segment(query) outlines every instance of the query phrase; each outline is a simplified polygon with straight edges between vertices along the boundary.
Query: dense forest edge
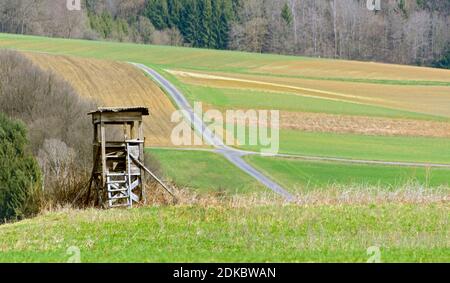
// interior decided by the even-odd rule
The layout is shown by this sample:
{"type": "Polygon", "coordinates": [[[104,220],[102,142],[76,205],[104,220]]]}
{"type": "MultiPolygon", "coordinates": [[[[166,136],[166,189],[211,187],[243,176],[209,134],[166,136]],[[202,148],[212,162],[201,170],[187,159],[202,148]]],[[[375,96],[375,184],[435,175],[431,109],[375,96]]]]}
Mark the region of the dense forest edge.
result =
{"type": "Polygon", "coordinates": [[[364,0],[210,0],[81,0],[81,10],[68,11],[66,0],[51,1],[47,0],[5,0],[0,2],[0,32],[11,33],[41,35],[55,37],[128,42],[147,44],[182,46],[216,49],[295,55],[392,63],[449,68],[450,60],[450,0],[433,0],[429,1],[417,0],[381,0],[381,11],[369,11],[364,0]]]}

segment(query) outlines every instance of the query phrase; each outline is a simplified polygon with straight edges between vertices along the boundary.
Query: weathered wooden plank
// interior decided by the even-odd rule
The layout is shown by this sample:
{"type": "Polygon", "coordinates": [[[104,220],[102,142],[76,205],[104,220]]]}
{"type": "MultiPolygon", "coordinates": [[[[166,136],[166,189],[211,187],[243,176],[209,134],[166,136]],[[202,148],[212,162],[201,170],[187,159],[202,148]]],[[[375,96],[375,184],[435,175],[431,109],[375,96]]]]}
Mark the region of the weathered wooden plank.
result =
{"type": "MultiPolygon", "coordinates": [[[[145,156],[144,149],[145,139],[143,129],[143,122],[139,120],[138,125],[138,140],[142,143],[140,144],[139,145],[139,157],[138,155],[137,158],[143,165],[145,162],[145,156]]],[[[140,168],[141,184],[141,196],[144,202],[144,204],[147,204],[147,193],[146,188],[145,186],[147,181],[145,173],[145,170],[142,168],[140,168]]],[[[132,156],[137,156],[135,155],[133,154],[132,156]]]]}
{"type": "Polygon", "coordinates": [[[101,145],[102,163],[102,185],[104,189],[106,182],[107,167],[106,166],[106,139],[105,126],[102,122],[100,126],[101,128],[101,145]]]}
{"type": "Polygon", "coordinates": [[[136,121],[142,121],[142,116],[139,115],[139,113],[103,113],[99,114],[94,114],[93,117],[93,124],[97,124],[102,122],[112,124],[117,124],[130,123],[136,121]]]}

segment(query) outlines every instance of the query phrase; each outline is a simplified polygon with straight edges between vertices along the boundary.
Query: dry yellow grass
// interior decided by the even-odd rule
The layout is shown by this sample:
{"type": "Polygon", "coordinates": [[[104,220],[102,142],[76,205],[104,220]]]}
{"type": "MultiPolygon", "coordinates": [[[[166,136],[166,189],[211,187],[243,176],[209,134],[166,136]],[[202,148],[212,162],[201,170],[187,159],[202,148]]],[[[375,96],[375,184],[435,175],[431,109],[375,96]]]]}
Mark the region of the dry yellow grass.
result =
{"type": "Polygon", "coordinates": [[[375,117],[368,117],[326,114],[322,113],[307,113],[280,111],[280,128],[287,129],[316,132],[322,132],[345,133],[369,135],[396,136],[431,137],[446,138],[450,138],[450,123],[442,122],[417,120],[399,119],[394,119],[375,117]]]}
{"type": "Polygon", "coordinates": [[[144,118],[144,129],[147,146],[172,146],[170,139],[170,135],[174,126],[171,122],[170,118],[175,108],[170,100],[157,85],[140,71],[131,65],[125,63],[110,61],[64,56],[59,56],[37,53],[25,53],[26,56],[43,69],[51,70],[61,76],[70,83],[80,95],[95,100],[99,105],[107,107],[124,106],[145,106],[150,108],[151,115],[144,118]]]}

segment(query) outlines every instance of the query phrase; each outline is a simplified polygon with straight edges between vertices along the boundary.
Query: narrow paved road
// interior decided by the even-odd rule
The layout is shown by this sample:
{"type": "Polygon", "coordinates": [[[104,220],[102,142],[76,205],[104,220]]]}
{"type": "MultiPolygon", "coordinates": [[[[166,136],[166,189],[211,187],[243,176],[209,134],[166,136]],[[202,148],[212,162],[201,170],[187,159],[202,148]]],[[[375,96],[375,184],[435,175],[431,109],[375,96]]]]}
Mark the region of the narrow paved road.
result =
{"type": "Polygon", "coordinates": [[[241,158],[249,153],[226,146],[221,139],[216,137],[198,116],[194,111],[192,107],[181,92],[176,87],[154,70],[142,64],[132,63],[131,64],[141,69],[155,80],[159,84],[164,88],[166,92],[170,95],[177,105],[179,109],[184,110],[186,113],[185,118],[193,127],[197,132],[202,134],[205,142],[210,145],[216,148],[216,152],[222,155],[240,169],[248,174],[273,191],[282,196],[288,201],[292,201],[295,199],[293,195],[288,192],[278,184],[253,167],[241,158]]]}

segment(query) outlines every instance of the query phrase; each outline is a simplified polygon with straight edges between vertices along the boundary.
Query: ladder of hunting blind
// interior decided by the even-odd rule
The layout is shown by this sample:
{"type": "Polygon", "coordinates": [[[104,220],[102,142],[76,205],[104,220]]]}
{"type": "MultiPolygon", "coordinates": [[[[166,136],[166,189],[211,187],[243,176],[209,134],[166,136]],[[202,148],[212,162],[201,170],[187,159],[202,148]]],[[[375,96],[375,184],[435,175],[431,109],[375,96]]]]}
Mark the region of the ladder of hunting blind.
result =
{"type": "MultiPolygon", "coordinates": [[[[107,185],[108,203],[109,208],[122,207],[127,207],[131,208],[133,204],[139,202],[139,197],[133,192],[141,183],[141,175],[137,176],[132,174],[131,170],[132,166],[132,159],[130,155],[130,144],[126,142],[126,172],[120,172],[108,173],[106,183],[107,185]]],[[[109,158],[115,158],[113,156],[109,158]]]]}
{"type": "MultiPolygon", "coordinates": [[[[161,180],[153,173],[135,156],[131,152],[130,147],[130,143],[126,142],[125,156],[126,160],[126,168],[125,172],[120,172],[108,173],[106,182],[107,186],[108,202],[109,208],[122,207],[127,207],[131,208],[133,204],[139,202],[139,196],[134,193],[134,190],[141,185],[142,175],[137,175],[132,173],[132,166],[134,165],[142,169],[161,185],[171,196],[175,198],[175,196],[165,183],[161,180]]],[[[107,156],[107,158],[116,158],[116,156],[107,156]]]]}

